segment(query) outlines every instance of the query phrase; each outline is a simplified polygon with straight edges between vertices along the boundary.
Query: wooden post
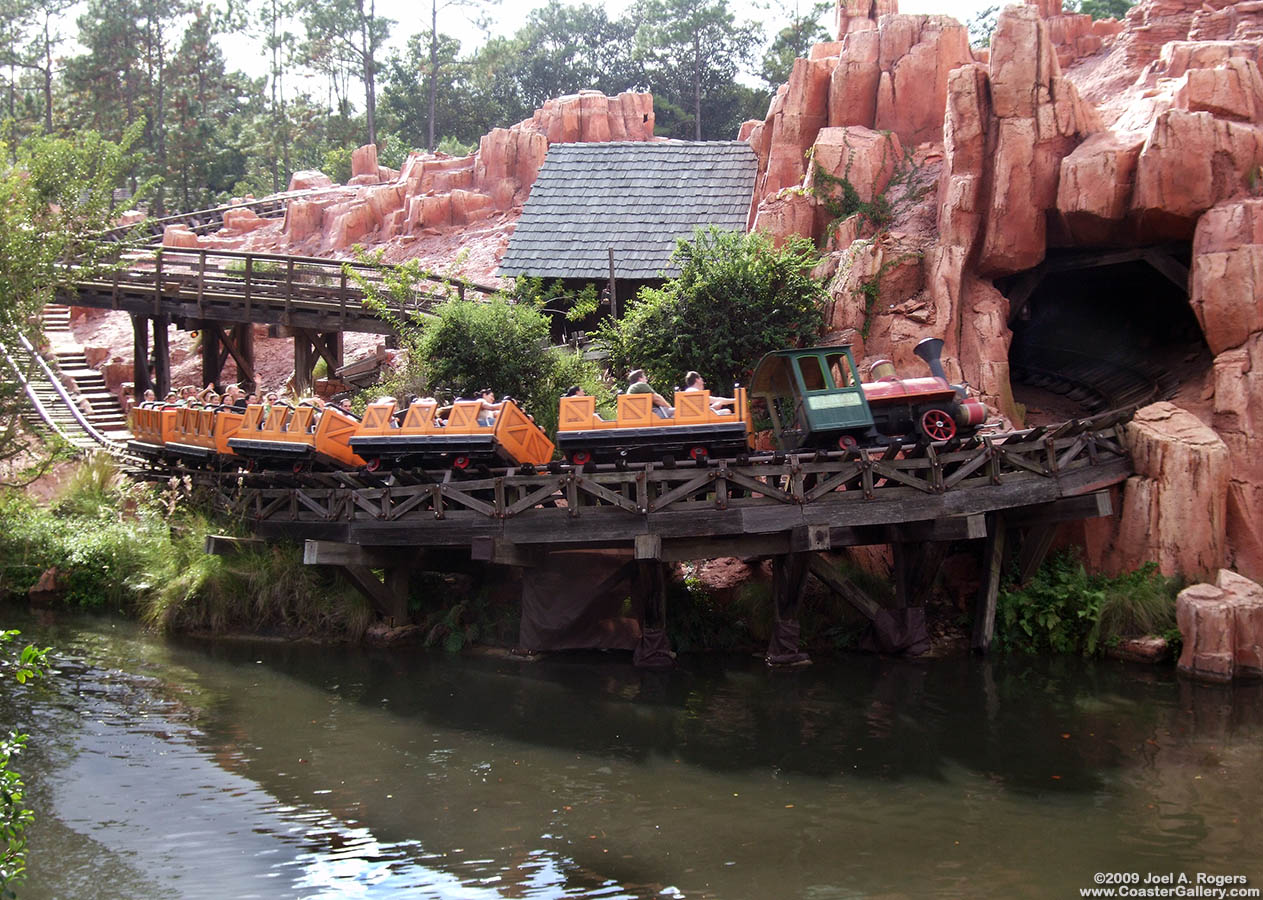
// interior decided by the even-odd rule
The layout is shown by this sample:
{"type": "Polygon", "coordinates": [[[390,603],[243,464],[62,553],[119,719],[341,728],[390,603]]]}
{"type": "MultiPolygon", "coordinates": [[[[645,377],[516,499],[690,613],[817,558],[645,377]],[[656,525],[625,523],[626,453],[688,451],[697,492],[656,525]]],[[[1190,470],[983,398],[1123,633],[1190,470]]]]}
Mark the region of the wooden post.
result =
{"type": "MultiPolygon", "coordinates": [[[[150,389],[152,385],[148,365],[149,359],[148,320],[145,316],[133,313],[131,316],[133,328],[134,340],[133,350],[134,356],[133,372],[134,392],[138,403],[143,397],[144,391],[150,389]]],[[[164,398],[159,396],[159,400],[164,398]]]]}
{"type": "Polygon", "coordinates": [[[608,250],[609,282],[608,286],[609,292],[612,318],[617,319],[618,315],[617,293],[614,263],[614,251],[611,246],[608,250]]]}
{"type": "Polygon", "coordinates": [[[798,619],[799,601],[812,552],[794,552],[786,554],[779,554],[773,557],[772,582],[774,624],[765,659],[772,666],[799,665],[810,662],[808,655],[800,650],[800,625],[798,619]]]}
{"type": "Polygon", "coordinates": [[[254,363],[255,359],[253,339],[254,335],[252,323],[242,323],[233,326],[233,338],[237,351],[236,359],[237,363],[237,381],[247,394],[256,391],[258,387],[255,381],[254,363]]]}
{"type": "Polygon", "coordinates": [[[163,271],[163,252],[161,248],[156,251],[155,262],[155,275],[153,301],[153,312],[155,316],[161,313],[161,302],[163,271]]]}
{"type": "Polygon", "coordinates": [[[1007,523],[1003,513],[988,513],[988,536],[984,553],[984,562],[983,578],[975,606],[971,648],[978,653],[986,653],[993,638],[997,598],[1005,553],[1007,533],[1007,523]]]}
{"type": "Polygon", "coordinates": [[[664,564],[656,559],[637,559],[634,563],[632,590],[633,596],[641,608],[642,636],[633,656],[633,664],[643,667],[665,667],[673,665],[674,660],[665,631],[666,617],[666,578],[664,564]]]}
{"type": "Polygon", "coordinates": [[[169,315],[163,314],[154,317],[152,321],[154,330],[153,347],[155,368],[154,383],[155,394],[160,397],[164,397],[171,388],[170,361],[168,339],[169,315]]]}
{"type": "Polygon", "coordinates": [[[202,359],[201,387],[208,383],[218,382],[222,369],[222,356],[220,350],[219,329],[211,323],[203,321],[201,329],[202,341],[201,351],[202,359]]]}
{"type": "Polygon", "coordinates": [[[294,390],[300,397],[310,392],[315,357],[308,334],[305,330],[296,330],[293,337],[294,347],[294,390]]]}

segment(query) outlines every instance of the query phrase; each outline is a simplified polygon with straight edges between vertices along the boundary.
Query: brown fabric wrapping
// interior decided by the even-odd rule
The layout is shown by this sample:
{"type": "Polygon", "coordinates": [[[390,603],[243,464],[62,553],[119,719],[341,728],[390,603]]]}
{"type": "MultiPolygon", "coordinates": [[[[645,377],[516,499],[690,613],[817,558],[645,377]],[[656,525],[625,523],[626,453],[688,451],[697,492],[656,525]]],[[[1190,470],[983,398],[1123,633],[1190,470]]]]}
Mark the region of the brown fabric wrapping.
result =
{"type": "Polygon", "coordinates": [[[918,656],[930,650],[930,641],[926,624],[924,607],[909,607],[897,609],[880,609],[860,643],[860,648],[867,651],[892,654],[899,653],[910,656],[918,656]]]}
{"type": "Polygon", "coordinates": [[[645,627],[633,655],[633,662],[635,666],[645,668],[661,668],[670,667],[675,664],[675,656],[671,651],[668,637],[664,629],[645,627]]]}
{"type": "Polygon", "coordinates": [[[794,619],[783,619],[776,622],[769,643],[765,661],[769,666],[790,666],[801,665],[811,662],[808,654],[800,650],[800,622],[794,619]]]}
{"type": "Polygon", "coordinates": [[[624,603],[631,593],[628,580],[630,553],[586,551],[550,555],[547,564],[523,571],[522,604],[518,644],[524,649],[534,651],[595,648],[632,650],[638,648],[641,637],[638,619],[624,615],[624,603]]]}

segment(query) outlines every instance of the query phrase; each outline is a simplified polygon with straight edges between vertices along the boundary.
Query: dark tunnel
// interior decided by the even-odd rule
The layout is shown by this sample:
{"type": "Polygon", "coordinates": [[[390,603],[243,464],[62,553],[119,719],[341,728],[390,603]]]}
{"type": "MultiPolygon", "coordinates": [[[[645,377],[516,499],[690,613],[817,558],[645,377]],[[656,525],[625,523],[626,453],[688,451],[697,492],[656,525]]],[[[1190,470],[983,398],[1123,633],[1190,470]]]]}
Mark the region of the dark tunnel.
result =
{"type": "Polygon", "coordinates": [[[1050,257],[1036,287],[1030,291],[1033,276],[1022,273],[996,283],[1017,308],[1025,291],[1030,297],[1011,322],[1013,334],[1009,357],[1014,399],[1027,408],[1029,425],[1057,421],[1174,397],[1183,383],[1199,385],[1212,359],[1185,290],[1169,276],[1188,272],[1188,247],[1165,248],[1160,259],[1168,275],[1143,258],[1099,266],[1104,255],[1077,253],[1050,257]]]}

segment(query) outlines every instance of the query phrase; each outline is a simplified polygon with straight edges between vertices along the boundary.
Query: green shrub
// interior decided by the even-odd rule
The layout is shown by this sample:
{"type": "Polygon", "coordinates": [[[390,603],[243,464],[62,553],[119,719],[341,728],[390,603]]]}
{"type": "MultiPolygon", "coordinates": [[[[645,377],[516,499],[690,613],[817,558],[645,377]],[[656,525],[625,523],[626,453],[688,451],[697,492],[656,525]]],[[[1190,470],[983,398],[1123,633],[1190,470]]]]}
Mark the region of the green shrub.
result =
{"type": "Polygon", "coordinates": [[[697,229],[691,239],[678,241],[673,257],[682,272],[659,289],[644,288],[629,305],[624,319],[603,321],[596,334],[609,350],[611,371],[620,379],[633,368],[644,368],[658,392],[669,392],[689,370],[697,370],[716,391],[731,391],[735,383],[747,383],[755,365],[769,351],[797,345],[801,338],[814,338],[821,325],[826,295],[822,286],[809,276],[818,256],[810,242],[796,237],[777,249],[764,234],[711,229],[697,229]]]}
{"type": "MultiPolygon", "coordinates": [[[[429,317],[406,320],[393,319],[407,352],[408,366],[378,385],[378,392],[399,397],[406,394],[431,395],[444,399],[469,395],[487,386],[501,398],[511,396],[548,434],[555,430],[559,398],[569,386],[578,383],[604,403],[611,397],[595,366],[571,350],[550,346],[548,320],[533,303],[515,303],[500,295],[489,300],[449,300],[437,306],[429,317]]],[[[407,296],[423,273],[416,266],[405,266],[387,273],[383,287],[362,280],[358,282],[370,295],[369,303],[385,310],[398,308],[399,298],[407,296]]]]}
{"type": "Polygon", "coordinates": [[[1135,572],[1116,577],[1088,574],[1076,550],[1070,549],[1051,556],[1024,587],[1003,589],[997,600],[996,646],[1004,649],[1093,655],[1122,638],[1167,632],[1175,625],[1175,599],[1181,581],[1163,576],[1151,562],[1135,572]]]}

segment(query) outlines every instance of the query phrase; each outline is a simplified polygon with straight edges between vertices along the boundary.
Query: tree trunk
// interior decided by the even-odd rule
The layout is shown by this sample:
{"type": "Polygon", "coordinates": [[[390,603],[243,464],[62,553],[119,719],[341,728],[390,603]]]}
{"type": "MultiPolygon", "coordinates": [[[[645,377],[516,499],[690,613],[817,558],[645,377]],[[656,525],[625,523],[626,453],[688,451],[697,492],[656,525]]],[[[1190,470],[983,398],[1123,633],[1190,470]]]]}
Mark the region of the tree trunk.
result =
{"type": "Polygon", "coordinates": [[[363,73],[366,98],[366,122],[369,144],[376,144],[375,109],[375,44],[376,40],[374,32],[375,12],[375,2],[370,2],[367,18],[361,13],[361,32],[363,52],[363,73]]]}
{"type": "Polygon", "coordinates": [[[702,141],[701,115],[701,70],[702,64],[700,42],[700,34],[695,31],[694,36],[694,48],[695,52],[693,72],[695,127],[695,140],[702,141]]]}
{"type": "Polygon", "coordinates": [[[435,130],[436,97],[438,60],[437,25],[437,0],[432,0],[432,13],[430,59],[430,65],[428,85],[428,149],[433,153],[436,147],[435,130]]]}
{"type": "Polygon", "coordinates": [[[44,77],[44,116],[46,133],[51,134],[53,129],[52,112],[52,74],[53,63],[51,53],[51,37],[49,27],[49,18],[46,11],[44,24],[45,58],[45,65],[42,73],[44,77]]]}

